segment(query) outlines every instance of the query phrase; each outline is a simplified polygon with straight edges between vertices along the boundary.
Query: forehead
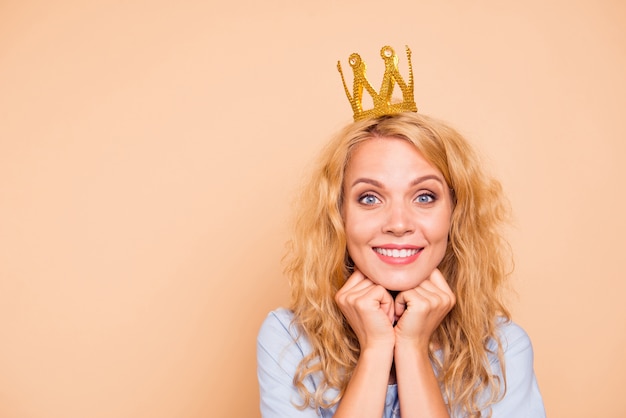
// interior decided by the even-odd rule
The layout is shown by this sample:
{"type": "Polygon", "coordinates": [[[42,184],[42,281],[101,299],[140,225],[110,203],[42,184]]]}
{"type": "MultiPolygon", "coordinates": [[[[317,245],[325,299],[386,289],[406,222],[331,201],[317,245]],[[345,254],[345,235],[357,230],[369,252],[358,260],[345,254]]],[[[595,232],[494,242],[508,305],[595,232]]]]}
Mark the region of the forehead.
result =
{"type": "Polygon", "coordinates": [[[394,171],[397,176],[404,177],[426,171],[441,174],[438,169],[431,164],[418,150],[414,144],[405,139],[394,137],[374,137],[366,140],[356,145],[352,150],[346,168],[345,177],[370,173],[375,174],[379,172],[385,172],[388,174],[394,171]]]}

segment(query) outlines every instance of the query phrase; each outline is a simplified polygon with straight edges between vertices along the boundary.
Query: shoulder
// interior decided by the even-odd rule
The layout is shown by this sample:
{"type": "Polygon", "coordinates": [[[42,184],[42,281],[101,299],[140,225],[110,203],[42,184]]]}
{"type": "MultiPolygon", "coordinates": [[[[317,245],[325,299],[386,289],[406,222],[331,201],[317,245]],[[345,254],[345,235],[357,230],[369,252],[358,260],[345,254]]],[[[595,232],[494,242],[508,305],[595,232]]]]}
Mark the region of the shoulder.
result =
{"type": "MultiPolygon", "coordinates": [[[[503,318],[499,318],[497,327],[496,336],[502,346],[502,349],[506,359],[520,355],[530,356],[529,360],[532,362],[533,352],[532,344],[530,338],[525,330],[519,325],[511,320],[503,318]]],[[[497,342],[493,341],[492,340],[490,349],[497,349],[497,342]]]]}
{"type": "Polygon", "coordinates": [[[299,339],[301,335],[297,327],[294,323],[294,315],[292,311],[284,308],[279,308],[269,313],[261,325],[257,338],[257,343],[270,344],[277,341],[286,340],[294,341],[299,339]]]}
{"type": "Polygon", "coordinates": [[[263,334],[277,328],[285,330],[289,329],[292,322],[294,316],[292,311],[284,308],[279,308],[270,312],[265,319],[261,327],[259,335],[263,334]]]}
{"type": "Polygon", "coordinates": [[[533,366],[534,358],[533,349],[530,338],[525,330],[513,321],[499,318],[496,336],[500,343],[503,351],[503,365],[497,355],[497,341],[491,340],[487,347],[492,353],[490,357],[493,371],[505,381],[501,400],[492,406],[493,417],[545,417],[545,412],[541,395],[538,386],[533,366]]]}
{"type": "MultiPolygon", "coordinates": [[[[299,416],[291,403],[302,404],[303,400],[294,385],[293,380],[297,374],[299,365],[305,356],[311,352],[310,345],[304,334],[299,331],[299,327],[294,323],[294,315],[292,311],[283,308],[272,311],[268,314],[261,326],[257,338],[257,375],[259,383],[261,398],[261,411],[282,411],[281,416],[299,416]]],[[[315,382],[310,378],[302,382],[310,393],[315,389],[315,382]]]]}
{"type": "Polygon", "coordinates": [[[496,331],[494,336],[487,344],[487,348],[489,352],[488,356],[493,369],[499,374],[503,374],[502,366],[508,371],[515,370],[515,376],[520,370],[532,371],[534,358],[532,343],[526,331],[519,325],[511,320],[503,318],[498,318],[496,331]],[[498,357],[499,348],[501,348],[502,358],[498,357]],[[505,364],[500,364],[502,359],[505,364]]]}
{"type": "Polygon", "coordinates": [[[310,346],[307,339],[298,326],[294,323],[294,315],[292,311],[284,308],[279,308],[269,313],[261,325],[257,338],[257,354],[259,361],[276,363],[291,373],[295,372],[295,369],[299,363],[310,351],[310,346]]]}
{"type": "MultiPolygon", "coordinates": [[[[261,325],[257,339],[257,374],[260,392],[260,407],[263,417],[293,417],[312,418],[333,416],[334,409],[328,410],[317,408],[308,408],[300,409],[296,406],[305,404],[301,393],[294,383],[294,379],[298,374],[299,367],[303,359],[312,351],[309,341],[296,322],[292,311],[281,308],[270,312],[261,325]]],[[[314,393],[319,383],[320,375],[308,375],[301,383],[309,393],[314,393]]],[[[337,392],[330,389],[329,398],[337,397],[337,392]]]]}
{"type": "Polygon", "coordinates": [[[514,345],[512,346],[521,345],[530,345],[530,339],[526,331],[518,324],[511,320],[503,318],[498,318],[498,333],[501,339],[503,344],[514,345]]]}

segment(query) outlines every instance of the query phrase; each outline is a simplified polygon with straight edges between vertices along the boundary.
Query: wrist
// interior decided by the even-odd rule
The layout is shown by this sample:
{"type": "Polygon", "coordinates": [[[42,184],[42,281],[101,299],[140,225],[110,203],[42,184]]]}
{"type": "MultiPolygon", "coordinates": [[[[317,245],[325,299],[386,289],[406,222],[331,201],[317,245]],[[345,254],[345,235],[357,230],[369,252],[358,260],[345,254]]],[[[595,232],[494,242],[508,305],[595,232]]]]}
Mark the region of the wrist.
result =
{"type": "Polygon", "coordinates": [[[370,378],[375,379],[375,376],[379,375],[387,381],[394,359],[394,351],[393,347],[375,346],[377,347],[368,347],[361,350],[357,364],[357,368],[362,371],[366,371],[366,373],[370,378]]]}
{"type": "Polygon", "coordinates": [[[393,359],[394,350],[395,346],[393,340],[388,342],[386,341],[375,342],[365,345],[361,347],[360,356],[362,357],[365,355],[374,357],[378,357],[387,356],[391,359],[393,359]]]}
{"type": "Polygon", "coordinates": [[[400,337],[396,337],[396,342],[394,346],[394,356],[408,354],[428,357],[429,351],[429,341],[422,341],[418,339],[408,339],[400,337]]]}

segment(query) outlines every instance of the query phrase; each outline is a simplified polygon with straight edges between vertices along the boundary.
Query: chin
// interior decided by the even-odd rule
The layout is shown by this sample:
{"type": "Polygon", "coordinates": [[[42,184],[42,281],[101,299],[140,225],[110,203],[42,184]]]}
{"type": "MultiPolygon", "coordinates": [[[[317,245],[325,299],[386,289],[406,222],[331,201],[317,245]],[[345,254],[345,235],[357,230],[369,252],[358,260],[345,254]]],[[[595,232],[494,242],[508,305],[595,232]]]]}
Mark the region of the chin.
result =
{"type": "MultiPolygon", "coordinates": [[[[379,280],[376,278],[381,276],[368,276],[373,282],[378,284],[382,286],[389,291],[394,292],[400,292],[412,289],[418,287],[428,276],[416,279],[416,275],[412,275],[408,277],[404,274],[394,277],[390,277],[387,275],[384,280],[379,280]]],[[[417,275],[418,277],[421,275],[417,275]]]]}
{"type": "Polygon", "coordinates": [[[380,284],[386,289],[391,292],[401,292],[412,289],[418,286],[420,284],[418,283],[414,285],[412,284],[388,285],[386,285],[380,284]]]}

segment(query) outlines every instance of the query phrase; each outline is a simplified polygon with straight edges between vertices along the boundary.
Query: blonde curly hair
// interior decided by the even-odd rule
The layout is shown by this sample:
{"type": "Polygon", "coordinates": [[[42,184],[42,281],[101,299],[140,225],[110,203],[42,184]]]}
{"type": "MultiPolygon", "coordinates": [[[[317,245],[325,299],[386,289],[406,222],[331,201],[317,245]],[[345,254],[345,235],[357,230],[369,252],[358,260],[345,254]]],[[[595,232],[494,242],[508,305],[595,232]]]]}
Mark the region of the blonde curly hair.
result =
{"type": "Polygon", "coordinates": [[[512,266],[510,247],[502,237],[501,228],[508,215],[508,208],[499,182],[486,174],[476,153],[461,135],[441,121],[416,113],[402,113],[396,115],[356,122],[346,127],[325,147],[299,199],[293,236],[288,245],[285,271],[290,280],[292,297],[290,307],[294,313],[294,321],[310,341],[312,352],[300,363],[294,382],[303,399],[302,408],[310,406],[327,408],[339,402],[351,377],[360,353],[358,340],[334,300],[335,293],[341,288],[351,271],[342,216],[342,187],[346,166],[356,145],[374,137],[392,137],[407,140],[415,146],[419,153],[441,172],[453,193],[453,210],[446,253],[439,266],[458,302],[435,331],[433,338],[441,349],[438,354],[430,353],[444,396],[451,411],[462,411],[464,416],[481,417],[480,411],[497,401],[505,392],[504,382],[490,369],[488,355],[496,355],[500,360],[504,374],[503,353],[496,331],[498,320],[511,318],[503,300],[503,286],[512,266]],[[303,381],[310,375],[321,376],[320,383],[312,394],[306,388],[303,381]],[[331,400],[324,396],[330,388],[338,389],[338,395],[331,400]],[[497,343],[497,350],[492,354],[486,345],[491,339],[497,343]]]}

